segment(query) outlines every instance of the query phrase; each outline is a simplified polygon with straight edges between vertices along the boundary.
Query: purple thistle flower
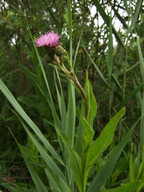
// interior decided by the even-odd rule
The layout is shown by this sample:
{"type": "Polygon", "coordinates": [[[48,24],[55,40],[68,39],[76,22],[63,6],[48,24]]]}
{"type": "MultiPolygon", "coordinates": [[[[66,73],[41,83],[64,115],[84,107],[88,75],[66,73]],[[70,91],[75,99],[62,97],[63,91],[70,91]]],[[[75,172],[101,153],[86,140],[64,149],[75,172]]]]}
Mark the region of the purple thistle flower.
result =
{"type": "Polygon", "coordinates": [[[56,33],[55,34],[52,30],[51,32],[45,33],[45,34],[40,36],[35,42],[37,47],[46,46],[53,47],[57,45],[58,44],[58,40],[59,40],[61,36],[56,33]]]}

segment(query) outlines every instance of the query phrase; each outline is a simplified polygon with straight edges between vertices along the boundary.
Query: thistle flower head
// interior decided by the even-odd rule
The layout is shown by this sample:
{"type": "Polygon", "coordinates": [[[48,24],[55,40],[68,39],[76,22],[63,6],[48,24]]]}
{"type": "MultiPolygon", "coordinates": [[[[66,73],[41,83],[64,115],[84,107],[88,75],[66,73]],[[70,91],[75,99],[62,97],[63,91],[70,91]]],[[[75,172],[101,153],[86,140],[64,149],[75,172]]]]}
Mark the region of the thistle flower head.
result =
{"type": "Polygon", "coordinates": [[[55,34],[52,30],[51,32],[45,33],[45,34],[40,36],[35,42],[37,47],[45,46],[54,47],[58,44],[58,40],[59,40],[61,36],[56,33],[55,34]]]}

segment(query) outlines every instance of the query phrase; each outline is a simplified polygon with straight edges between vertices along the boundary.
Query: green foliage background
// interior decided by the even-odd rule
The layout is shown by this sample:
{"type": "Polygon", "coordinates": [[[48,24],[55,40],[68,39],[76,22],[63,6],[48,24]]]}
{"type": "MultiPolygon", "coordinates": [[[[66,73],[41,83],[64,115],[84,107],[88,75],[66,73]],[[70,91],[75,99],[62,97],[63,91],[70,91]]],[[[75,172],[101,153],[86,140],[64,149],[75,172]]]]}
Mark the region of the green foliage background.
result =
{"type": "MultiPolygon", "coordinates": [[[[144,63],[143,59],[144,45],[144,4],[141,0],[135,1],[129,1],[121,0],[117,1],[89,0],[71,1],[72,27],[72,51],[70,43],[68,2],[61,0],[52,0],[48,1],[44,0],[8,0],[0,2],[0,77],[11,91],[15,97],[31,118],[37,125],[41,131],[59,154],[61,152],[59,147],[55,129],[54,128],[54,120],[46,99],[49,95],[47,94],[41,72],[39,63],[31,37],[30,30],[35,41],[39,35],[52,30],[61,35],[61,40],[64,48],[68,51],[72,58],[75,71],[79,80],[84,87],[86,75],[86,70],[97,101],[97,117],[94,121],[94,129],[95,133],[94,138],[97,138],[111,117],[126,105],[126,113],[116,130],[114,139],[104,159],[101,156],[98,160],[98,165],[91,175],[89,182],[91,181],[96,172],[98,172],[105,163],[109,153],[113,151],[114,147],[121,141],[129,130],[144,112],[144,63]],[[121,28],[116,32],[116,26],[115,19],[121,23],[121,28]],[[91,8],[96,6],[96,13],[91,17],[91,8]]],[[[39,163],[39,154],[33,143],[24,130],[19,120],[13,112],[13,108],[0,91],[0,178],[0,189],[7,191],[14,191],[14,186],[19,186],[21,191],[36,191],[28,171],[17,144],[14,140],[9,130],[10,129],[16,139],[20,144],[29,148],[32,155],[32,160],[35,164],[39,163]]],[[[143,116],[133,132],[132,138],[123,151],[114,171],[105,185],[105,188],[101,188],[101,191],[107,189],[119,186],[122,183],[126,183],[129,178],[129,166],[131,160],[130,151],[133,151],[134,171],[136,176],[142,159],[142,150],[144,142],[144,120],[143,116]]],[[[47,76],[54,103],[55,109],[60,116],[59,103],[57,99],[57,90],[63,89],[64,98],[66,103],[66,108],[68,108],[68,96],[67,81],[62,75],[60,76],[61,84],[56,86],[57,79],[55,75],[55,70],[48,62],[48,56],[44,48],[39,48],[38,50],[47,76]]],[[[37,166],[37,170],[46,186],[47,181],[41,168],[37,166]]],[[[76,92],[77,113],[79,114],[81,102],[80,97],[76,92]]],[[[67,59],[64,64],[68,66],[67,59]]],[[[41,167],[44,163],[41,160],[41,167]]],[[[78,125],[76,120],[76,127],[78,125]]]]}

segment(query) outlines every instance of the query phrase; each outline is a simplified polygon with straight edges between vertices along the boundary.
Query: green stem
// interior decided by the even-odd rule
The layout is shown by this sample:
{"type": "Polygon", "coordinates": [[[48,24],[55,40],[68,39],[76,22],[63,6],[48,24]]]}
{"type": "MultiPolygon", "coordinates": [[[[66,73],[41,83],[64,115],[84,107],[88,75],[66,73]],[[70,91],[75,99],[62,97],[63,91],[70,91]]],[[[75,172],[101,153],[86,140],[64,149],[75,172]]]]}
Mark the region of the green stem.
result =
{"type": "Polygon", "coordinates": [[[63,63],[61,63],[59,59],[55,54],[54,59],[55,61],[59,67],[66,76],[67,78],[72,80],[81,93],[82,99],[83,97],[85,107],[83,108],[85,108],[84,113],[86,120],[88,117],[88,103],[86,94],[84,90],[78,80],[75,74],[71,64],[70,63],[69,56],[68,59],[70,66],[71,71],[69,72],[65,66],[64,67],[63,63]]]}
{"type": "Polygon", "coordinates": [[[84,154],[83,158],[82,171],[82,192],[85,192],[86,185],[85,184],[85,174],[86,166],[87,154],[84,154]]]}

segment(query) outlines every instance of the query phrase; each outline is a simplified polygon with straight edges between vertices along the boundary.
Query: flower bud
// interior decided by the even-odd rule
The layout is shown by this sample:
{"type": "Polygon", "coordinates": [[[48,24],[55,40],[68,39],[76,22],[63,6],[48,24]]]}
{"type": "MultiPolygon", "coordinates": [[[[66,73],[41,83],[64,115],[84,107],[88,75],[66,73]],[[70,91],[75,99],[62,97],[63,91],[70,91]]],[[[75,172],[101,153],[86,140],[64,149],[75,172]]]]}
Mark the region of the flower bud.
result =
{"type": "Polygon", "coordinates": [[[55,54],[59,56],[66,55],[67,53],[67,51],[60,45],[58,45],[54,47],[55,54]]]}

